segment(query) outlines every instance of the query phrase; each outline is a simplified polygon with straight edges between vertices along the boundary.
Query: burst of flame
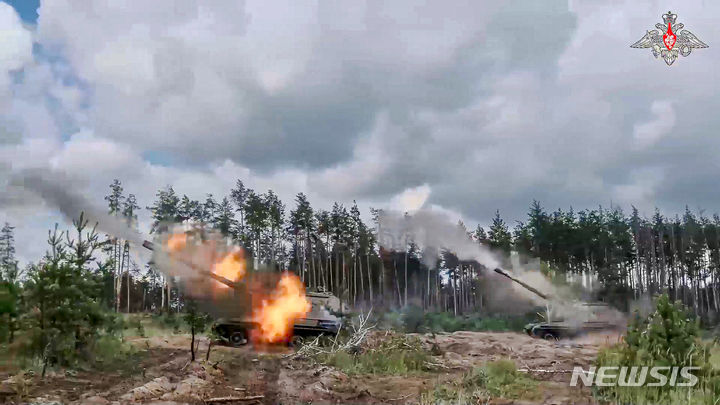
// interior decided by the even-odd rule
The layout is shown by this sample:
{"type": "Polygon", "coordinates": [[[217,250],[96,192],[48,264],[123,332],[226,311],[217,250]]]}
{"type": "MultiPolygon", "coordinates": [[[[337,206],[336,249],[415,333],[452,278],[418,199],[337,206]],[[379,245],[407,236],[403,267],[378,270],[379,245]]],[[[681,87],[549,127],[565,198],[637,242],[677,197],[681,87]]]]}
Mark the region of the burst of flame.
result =
{"type": "Polygon", "coordinates": [[[293,334],[293,325],[296,320],[306,315],[312,308],[311,304],[305,295],[303,283],[295,274],[285,273],[278,282],[272,297],[268,300],[263,300],[260,306],[253,313],[253,320],[259,324],[256,337],[258,341],[269,343],[277,343],[288,339],[293,334]]]}
{"type": "MultiPolygon", "coordinates": [[[[231,281],[237,282],[244,277],[246,271],[244,257],[242,249],[238,248],[228,253],[219,261],[215,263],[212,272],[231,281]]],[[[228,288],[225,284],[217,282],[224,287],[228,288]]]]}
{"type": "Polygon", "coordinates": [[[165,247],[167,251],[172,252],[177,252],[185,248],[187,241],[187,234],[183,232],[181,233],[175,233],[170,236],[165,243],[165,247]]]}

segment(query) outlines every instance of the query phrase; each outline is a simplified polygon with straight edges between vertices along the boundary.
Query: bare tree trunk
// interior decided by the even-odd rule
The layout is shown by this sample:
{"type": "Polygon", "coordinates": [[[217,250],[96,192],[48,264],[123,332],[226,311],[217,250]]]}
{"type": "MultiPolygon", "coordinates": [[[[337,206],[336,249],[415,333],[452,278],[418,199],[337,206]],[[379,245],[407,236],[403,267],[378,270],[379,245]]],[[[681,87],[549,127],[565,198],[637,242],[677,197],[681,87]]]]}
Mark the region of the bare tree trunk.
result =
{"type": "Polygon", "coordinates": [[[371,270],[370,263],[369,254],[366,254],[366,259],[368,282],[369,289],[370,301],[372,304],[373,300],[373,283],[371,270]]]}
{"type": "Polygon", "coordinates": [[[309,253],[311,264],[310,262],[311,269],[310,269],[312,277],[311,283],[312,287],[316,288],[318,284],[317,279],[317,273],[315,263],[315,258],[314,245],[311,240],[308,234],[306,238],[307,248],[309,249],[309,253]]]}
{"type": "Polygon", "coordinates": [[[404,294],[404,306],[408,306],[408,259],[407,240],[406,242],[406,248],[404,258],[404,281],[405,285],[404,294]]]}
{"type": "Polygon", "coordinates": [[[403,303],[400,287],[399,284],[399,275],[397,269],[396,263],[396,259],[394,256],[393,260],[394,276],[398,297],[400,307],[403,303]]]}
{"type": "Polygon", "coordinates": [[[660,271],[659,290],[664,291],[666,287],[666,276],[667,278],[666,269],[666,264],[667,266],[664,247],[664,226],[660,228],[659,235],[658,246],[660,254],[660,271]]]}
{"type": "Polygon", "coordinates": [[[431,304],[430,299],[431,295],[430,288],[430,266],[427,266],[427,288],[426,292],[427,294],[426,299],[427,297],[427,302],[423,301],[425,303],[424,308],[425,309],[429,308],[431,304]]]}
{"type": "Polygon", "coordinates": [[[704,277],[702,282],[704,285],[703,289],[704,291],[707,315],[708,314],[712,311],[711,310],[710,301],[708,289],[708,284],[705,278],[704,277]]]}
{"type": "Polygon", "coordinates": [[[359,270],[359,277],[361,294],[362,300],[365,300],[366,298],[364,281],[364,277],[362,269],[362,257],[360,256],[356,258],[358,262],[359,270]]]}
{"type": "Polygon", "coordinates": [[[192,327],[191,328],[191,342],[190,346],[191,356],[191,361],[195,362],[195,330],[194,326],[192,327]]]}
{"type": "Polygon", "coordinates": [[[130,311],[130,296],[131,278],[129,268],[127,271],[126,269],[127,275],[127,312],[129,315],[130,311]]]}
{"type": "Polygon", "coordinates": [[[115,283],[115,293],[116,303],[115,307],[116,313],[120,313],[121,290],[123,269],[122,262],[123,255],[122,254],[122,246],[119,240],[116,239],[116,248],[114,260],[115,260],[115,268],[116,272],[115,283]]]}
{"type": "Polygon", "coordinates": [[[353,295],[353,305],[355,305],[356,304],[358,288],[357,277],[357,249],[355,249],[353,253],[353,264],[352,273],[353,295]]]}
{"type": "Polygon", "coordinates": [[[457,270],[456,268],[452,275],[450,281],[451,287],[452,285],[453,297],[453,312],[456,317],[458,313],[457,308],[457,284],[456,275],[457,270]]]}

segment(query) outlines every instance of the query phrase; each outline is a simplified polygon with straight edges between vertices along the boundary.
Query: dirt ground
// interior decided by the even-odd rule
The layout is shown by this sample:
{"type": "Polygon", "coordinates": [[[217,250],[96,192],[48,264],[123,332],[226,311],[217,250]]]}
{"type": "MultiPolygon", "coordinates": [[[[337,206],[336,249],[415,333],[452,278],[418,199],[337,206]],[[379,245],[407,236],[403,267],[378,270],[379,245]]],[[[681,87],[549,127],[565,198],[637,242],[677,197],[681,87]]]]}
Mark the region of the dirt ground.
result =
{"type": "MultiPolygon", "coordinates": [[[[618,337],[594,336],[572,341],[547,341],[535,339],[519,333],[461,332],[417,336],[429,350],[434,344],[441,354],[432,359],[443,367],[437,371],[403,376],[347,375],[336,369],[302,360],[288,360],[289,348],[266,348],[213,346],[209,361],[204,361],[208,343],[203,340],[199,346],[198,361],[189,363],[189,335],[129,339],[139,350],[137,361],[130,370],[90,371],[58,374],[52,372],[43,380],[34,375],[0,377],[22,395],[21,399],[8,399],[9,403],[63,404],[177,404],[232,403],[241,404],[350,403],[418,404],[423,393],[432,390],[436,385],[458,380],[467,371],[486,362],[506,358],[514,360],[518,368],[538,380],[541,399],[533,402],[511,401],[500,398],[492,400],[491,404],[530,403],[555,404],[588,404],[593,402],[587,389],[569,387],[570,371],[575,366],[589,367],[602,345],[615,342],[618,337]],[[225,397],[225,402],[208,400],[225,397]]],[[[382,339],[382,332],[376,332],[373,338],[382,339]]]]}

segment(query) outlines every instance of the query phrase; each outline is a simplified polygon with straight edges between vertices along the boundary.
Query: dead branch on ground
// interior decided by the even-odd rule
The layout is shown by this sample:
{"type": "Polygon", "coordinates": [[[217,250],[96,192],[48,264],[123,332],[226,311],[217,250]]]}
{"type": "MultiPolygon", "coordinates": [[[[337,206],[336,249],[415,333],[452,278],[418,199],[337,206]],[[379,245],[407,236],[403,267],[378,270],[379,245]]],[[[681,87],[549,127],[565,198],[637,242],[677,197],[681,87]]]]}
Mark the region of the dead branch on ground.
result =
{"type": "Polygon", "coordinates": [[[332,343],[329,348],[323,347],[320,343],[320,336],[309,342],[305,343],[295,352],[283,357],[292,359],[299,358],[311,358],[323,354],[330,354],[342,351],[347,351],[359,347],[365,339],[367,335],[376,325],[368,325],[368,321],[372,312],[372,307],[366,315],[360,314],[358,317],[358,324],[351,324],[352,332],[347,340],[340,339],[340,327],[332,340],[332,343]]]}

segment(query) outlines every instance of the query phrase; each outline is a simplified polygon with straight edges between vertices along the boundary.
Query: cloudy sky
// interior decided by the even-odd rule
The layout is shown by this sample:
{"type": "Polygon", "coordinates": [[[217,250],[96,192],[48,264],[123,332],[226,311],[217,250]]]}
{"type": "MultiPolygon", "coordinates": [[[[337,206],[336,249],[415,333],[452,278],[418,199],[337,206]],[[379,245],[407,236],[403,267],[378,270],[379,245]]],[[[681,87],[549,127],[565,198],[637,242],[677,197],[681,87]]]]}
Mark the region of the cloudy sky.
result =
{"type": "MultiPolygon", "coordinates": [[[[471,224],[488,222],[497,208],[510,223],[523,218],[532,198],[551,209],[633,204],[649,215],[655,206],[672,215],[687,206],[720,211],[720,136],[717,64],[720,60],[720,3],[713,1],[532,1],[318,1],[166,0],[140,1],[6,0],[0,6],[0,186],[16,172],[37,166],[66,174],[77,189],[99,205],[115,177],[146,206],[157,189],[171,183],[179,193],[202,199],[207,192],[222,197],[239,178],[260,193],[272,187],[290,206],[294,193],[306,192],[316,207],[329,207],[333,201],[409,209],[422,202],[450,212],[471,224]],[[680,22],[711,46],[667,66],[648,51],[628,47],[656,24],[670,6],[680,22]]],[[[47,227],[63,218],[50,206],[0,206],[0,220],[15,224],[21,260],[34,260],[43,252],[47,227]]]]}

